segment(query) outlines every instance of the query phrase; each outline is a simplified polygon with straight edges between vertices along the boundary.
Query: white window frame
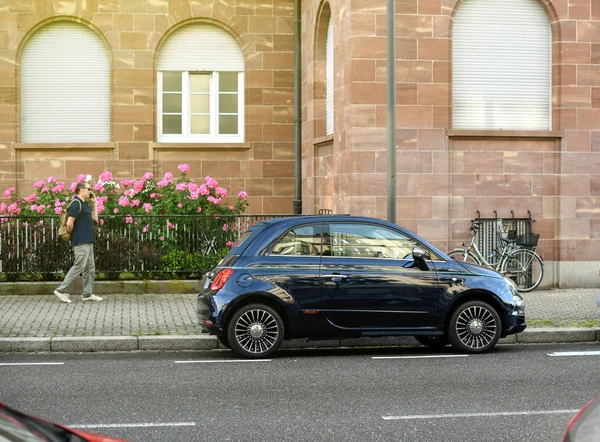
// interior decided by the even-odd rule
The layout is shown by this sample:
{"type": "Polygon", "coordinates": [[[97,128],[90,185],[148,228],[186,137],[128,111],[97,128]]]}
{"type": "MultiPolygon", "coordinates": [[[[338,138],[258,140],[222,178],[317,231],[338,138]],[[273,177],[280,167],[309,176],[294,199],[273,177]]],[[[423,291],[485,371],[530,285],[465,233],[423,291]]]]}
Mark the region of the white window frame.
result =
{"type": "MultiPolygon", "coordinates": [[[[238,134],[218,134],[219,118],[219,71],[157,71],[157,121],[158,133],[157,138],[158,142],[185,143],[244,143],[244,107],[245,103],[244,92],[244,72],[237,72],[238,76],[238,134]],[[191,134],[190,91],[190,75],[195,73],[210,74],[210,134],[191,134]],[[163,89],[163,72],[181,72],[182,78],[182,134],[163,134],[163,89]]],[[[226,74],[233,72],[221,71],[226,74]]],[[[223,115],[236,115],[232,114],[223,113],[223,115]]]]}

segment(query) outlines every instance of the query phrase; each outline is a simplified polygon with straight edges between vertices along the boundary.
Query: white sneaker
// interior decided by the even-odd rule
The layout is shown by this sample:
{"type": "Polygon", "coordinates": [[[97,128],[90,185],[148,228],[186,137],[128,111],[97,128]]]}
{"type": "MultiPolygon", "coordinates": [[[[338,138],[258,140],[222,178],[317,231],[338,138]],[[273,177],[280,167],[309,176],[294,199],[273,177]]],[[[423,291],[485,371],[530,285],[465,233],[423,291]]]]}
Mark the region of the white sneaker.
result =
{"type": "Polygon", "coordinates": [[[71,303],[71,301],[68,293],[59,292],[57,288],[53,293],[58,297],[61,302],[66,303],[71,303]]]}
{"type": "Polygon", "coordinates": [[[82,297],[82,300],[85,301],[94,301],[99,302],[103,300],[103,298],[93,294],[87,297],[82,297]]]}

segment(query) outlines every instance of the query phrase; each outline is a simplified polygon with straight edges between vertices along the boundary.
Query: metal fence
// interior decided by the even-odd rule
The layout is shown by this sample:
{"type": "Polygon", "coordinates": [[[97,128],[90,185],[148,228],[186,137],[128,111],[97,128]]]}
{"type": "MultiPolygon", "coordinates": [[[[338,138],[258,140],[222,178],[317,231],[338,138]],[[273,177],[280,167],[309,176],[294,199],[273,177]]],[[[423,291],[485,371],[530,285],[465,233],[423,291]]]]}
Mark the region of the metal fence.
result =
{"type": "MultiPolygon", "coordinates": [[[[95,242],[96,271],[100,278],[109,279],[131,278],[178,279],[198,277],[211,268],[226,254],[231,244],[251,225],[265,219],[292,216],[288,215],[238,215],[234,216],[180,215],[124,216],[100,216],[101,225],[96,227],[95,242]]],[[[55,280],[63,277],[73,263],[71,245],[58,237],[59,218],[55,216],[5,217],[0,220],[0,279],[11,281],[24,280],[55,280]]]]}
{"type": "Polygon", "coordinates": [[[505,244],[501,239],[514,239],[518,237],[528,237],[532,232],[532,225],[534,221],[531,216],[528,210],[528,217],[524,218],[517,218],[513,216],[508,218],[481,218],[477,210],[478,217],[474,219],[479,223],[480,227],[476,234],[475,239],[482,256],[486,258],[489,262],[493,262],[502,254],[502,250],[505,244]]]}

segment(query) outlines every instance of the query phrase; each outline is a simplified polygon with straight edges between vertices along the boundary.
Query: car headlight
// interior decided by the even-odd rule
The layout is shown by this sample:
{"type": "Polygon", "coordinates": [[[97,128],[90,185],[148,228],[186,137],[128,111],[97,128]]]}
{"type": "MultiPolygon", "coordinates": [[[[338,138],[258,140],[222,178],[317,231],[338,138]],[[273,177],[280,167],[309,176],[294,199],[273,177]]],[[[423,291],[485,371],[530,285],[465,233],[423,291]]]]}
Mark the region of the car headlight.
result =
{"type": "Polygon", "coordinates": [[[524,300],[518,295],[513,295],[513,302],[514,304],[517,308],[522,309],[524,306],[524,300]]]}
{"type": "Polygon", "coordinates": [[[507,277],[503,277],[503,278],[507,283],[510,287],[513,294],[513,295],[517,295],[519,292],[518,293],[518,288],[515,282],[511,279],[507,277]]]}

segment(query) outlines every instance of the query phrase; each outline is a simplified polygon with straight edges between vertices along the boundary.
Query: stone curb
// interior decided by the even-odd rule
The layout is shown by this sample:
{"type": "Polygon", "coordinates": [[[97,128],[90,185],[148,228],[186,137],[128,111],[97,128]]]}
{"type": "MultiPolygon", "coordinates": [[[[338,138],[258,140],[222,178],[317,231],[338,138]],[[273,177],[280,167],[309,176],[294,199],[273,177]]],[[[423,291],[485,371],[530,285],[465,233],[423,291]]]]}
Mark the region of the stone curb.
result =
{"type": "MultiPolygon", "coordinates": [[[[209,350],[226,348],[214,337],[206,335],[166,335],[162,336],[103,336],[81,337],[30,337],[20,338],[16,337],[0,338],[0,353],[23,352],[92,352],[115,351],[152,350],[170,351],[175,350],[209,350]]],[[[525,343],[529,344],[540,343],[559,343],[592,342],[600,341],[600,328],[534,328],[500,340],[500,344],[506,344],[525,343]]],[[[420,345],[411,337],[394,337],[372,338],[361,338],[335,339],[319,341],[310,341],[306,339],[300,339],[284,342],[281,348],[288,349],[317,348],[341,348],[364,347],[393,346],[416,346],[420,345]]]]}

